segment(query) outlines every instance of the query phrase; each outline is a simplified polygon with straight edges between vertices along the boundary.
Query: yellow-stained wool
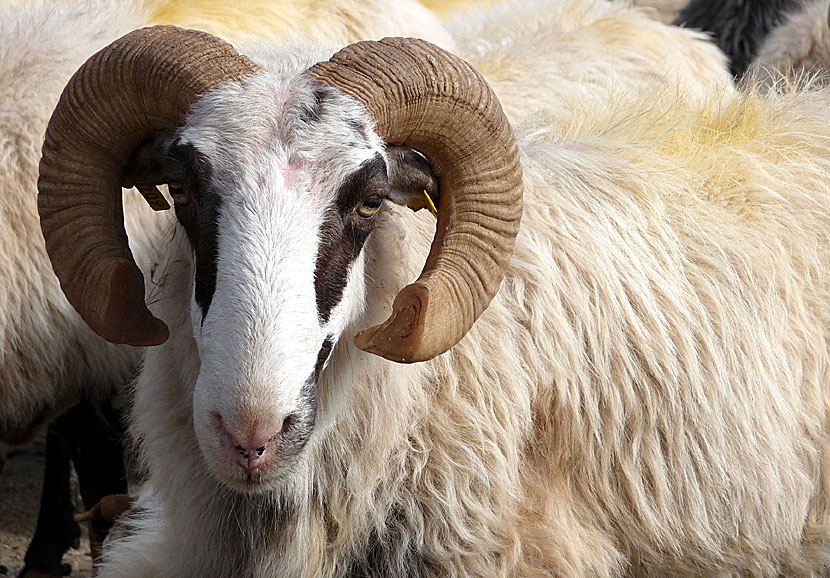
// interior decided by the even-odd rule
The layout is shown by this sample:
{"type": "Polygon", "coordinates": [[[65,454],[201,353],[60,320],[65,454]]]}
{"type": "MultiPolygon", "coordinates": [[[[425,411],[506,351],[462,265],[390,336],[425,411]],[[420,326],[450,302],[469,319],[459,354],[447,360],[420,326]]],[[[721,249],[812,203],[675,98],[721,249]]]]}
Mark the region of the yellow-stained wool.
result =
{"type": "Polygon", "coordinates": [[[409,35],[421,37],[448,48],[452,47],[449,38],[432,14],[415,0],[161,0],[143,0],[148,13],[148,22],[152,24],[170,24],[203,30],[224,38],[241,42],[255,40],[280,38],[284,40],[312,41],[338,47],[364,39],[379,39],[386,36],[409,35]]]}
{"type": "Polygon", "coordinates": [[[490,3],[488,0],[421,0],[422,4],[443,18],[447,18],[463,14],[470,6],[481,5],[486,5],[490,3]]]}
{"type": "Polygon", "coordinates": [[[629,576],[812,576],[828,563],[828,431],[827,410],[830,265],[830,188],[828,184],[830,131],[821,119],[830,102],[830,90],[770,97],[751,94],[724,107],[695,112],[659,95],[634,107],[583,108],[569,120],[540,114],[520,130],[528,175],[525,216],[515,259],[517,271],[505,280],[498,300],[526,320],[515,350],[542,378],[532,385],[536,433],[528,446],[540,470],[526,470],[536,492],[534,510],[547,512],[552,530],[522,524],[526,542],[536,544],[541,557],[571,527],[571,538],[564,556],[575,568],[550,567],[557,576],[618,576],[617,563],[627,558],[629,576]],[[553,232],[542,224],[558,223],[553,232]]]}
{"type": "MultiPolygon", "coordinates": [[[[421,0],[421,3],[444,19],[455,18],[463,19],[470,8],[478,6],[493,6],[499,4],[509,5],[511,0],[421,0]]],[[[620,4],[645,8],[647,13],[653,18],[665,24],[670,24],[677,16],[679,12],[686,4],[688,0],[615,0],[620,4]]]]}
{"type": "Polygon", "coordinates": [[[630,0],[629,4],[647,9],[649,14],[654,18],[659,21],[666,24],[671,24],[677,17],[679,13],[687,4],[687,0],[630,0]]]}

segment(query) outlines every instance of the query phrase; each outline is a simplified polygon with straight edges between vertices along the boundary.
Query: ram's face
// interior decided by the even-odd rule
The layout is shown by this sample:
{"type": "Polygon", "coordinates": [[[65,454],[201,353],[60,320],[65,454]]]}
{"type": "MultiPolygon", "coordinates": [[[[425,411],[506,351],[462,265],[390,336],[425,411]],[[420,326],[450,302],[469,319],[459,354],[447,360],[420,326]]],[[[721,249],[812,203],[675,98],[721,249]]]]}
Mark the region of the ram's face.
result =
{"type": "MultiPolygon", "coordinates": [[[[443,353],[460,341],[495,295],[509,262],[520,221],[522,184],[518,145],[496,98],[481,76],[458,58],[419,39],[392,38],[354,44],[288,78],[268,73],[219,39],[199,32],[161,26],[133,31],[92,56],[70,80],[47,127],[40,170],[38,203],[47,251],[66,296],[93,330],[110,342],[144,346],[162,345],[172,331],[193,333],[201,366],[194,392],[194,425],[203,456],[218,478],[238,490],[272,489],[297,465],[315,426],[317,381],[348,322],[364,308],[364,245],[388,202],[424,205],[423,190],[435,192],[435,179],[425,158],[407,147],[386,147],[381,140],[418,147],[433,163],[442,185],[435,238],[419,278],[397,292],[388,321],[355,334],[357,347],[396,362],[425,361],[443,353]],[[183,327],[177,314],[160,320],[146,307],[143,277],[130,253],[123,224],[121,185],[169,184],[177,217],[191,248],[190,324],[183,327]]],[[[168,304],[183,297],[179,287],[172,290],[168,304]]],[[[170,375],[171,387],[183,386],[180,376],[170,375]]]]}
{"type": "Polygon", "coordinates": [[[219,91],[198,103],[183,130],[156,136],[137,150],[129,170],[137,180],[168,184],[178,221],[192,248],[193,269],[190,321],[202,365],[194,393],[194,423],[201,448],[214,474],[233,487],[247,490],[267,487],[291,470],[316,425],[316,383],[347,323],[364,308],[364,246],[387,202],[408,203],[427,189],[435,195],[435,180],[424,158],[410,149],[386,146],[373,131],[368,117],[353,101],[301,78],[286,84],[271,78],[259,77],[246,84],[219,91]]]}

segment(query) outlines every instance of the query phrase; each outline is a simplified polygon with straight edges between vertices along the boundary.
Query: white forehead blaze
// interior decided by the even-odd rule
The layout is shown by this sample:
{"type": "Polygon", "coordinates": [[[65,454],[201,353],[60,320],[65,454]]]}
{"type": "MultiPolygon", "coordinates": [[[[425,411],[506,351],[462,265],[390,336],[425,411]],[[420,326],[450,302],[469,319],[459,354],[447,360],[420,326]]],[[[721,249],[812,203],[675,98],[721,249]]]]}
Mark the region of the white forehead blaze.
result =
{"type": "Polygon", "coordinates": [[[304,76],[284,80],[264,73],[206,96],[194,107],[179,141],[193,145],[211,162],[210,194],[218,195],[215,289],[206,315],[194,301],[190,316],[202,363],[194,398],[195,414],[217,411],[230,415],[258,405],[269,405],[284,416],[303,408],[321,351],[327,340],[336,342],[350,318],[363,308],[363,257],[361,252],[342,273],[348,278],[341,295],[324,317],[320,313],[314,274],[321,250],[326,250],[325,221],[337,217],[336,194],[340,185],[367,161],[383,154],[383,144],[371,129],[366,113],[353,101],[328,89],[321,90],[304,76]]]}

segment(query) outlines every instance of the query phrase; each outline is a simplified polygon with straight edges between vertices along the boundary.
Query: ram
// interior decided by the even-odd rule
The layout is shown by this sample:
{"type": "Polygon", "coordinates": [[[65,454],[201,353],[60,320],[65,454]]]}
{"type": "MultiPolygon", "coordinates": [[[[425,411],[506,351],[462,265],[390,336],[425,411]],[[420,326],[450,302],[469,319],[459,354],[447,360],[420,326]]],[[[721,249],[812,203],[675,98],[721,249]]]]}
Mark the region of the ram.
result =
{"type": "MultiPolygon", "coordinates": [[[[118,434],[78,415],[97,416],[108,411],[111,399],[129,378],[140,358],[140,348],[112,345],[91,332],[64,297],[55,278],[40,235],[36,203],[37,166],[46,123],[68,78],[92,53],[127,32],[150,23],[170,22],[217,31],[244,42],[254,42],[257,37],[326,35],[334,41],[344,43],[391,34],[415,34],[452,47],[450,38],[435,18],[416,2],[316,2],[312,11],[307,2],[293,0],[245,2],[127,2],[80,0],[69,3],[31,2],[0,8],[0,193],[0,268],[4,274],[0,292],[0,441],[18,444],[27,442],[55,418],[84,398],[88,401],[58,423],[48,436],[46,484],[37,535],[26,557],[27,571],[59,573],[61,555],[78,538],[69,501],[68,462],[74,440],[67,445],[61,434],[75,437],[87,428],[96,443],[118,438],[118,434]]],[[[126,194],[126,222],[134,252],[147,274],[148,298],[152,298],[155,256],[170,224],[157,217],[135,192],[126,194]]],[[[84,499],[90,505],[104,494],[126,490],[123,470],[116,465],[113,482],[106,473],[104,449],[114,465],[121,462],[119,443],[109,448],[87,446],[73,457],[90,456],[95,475],[81,478],[84,499]]]]}
{"type": "Polygon", "coordinates": [[[106,552],[101,577],[248,576],[792,576],[818,574],[828,566],[828,309],[830,129],[822,119],[830,95],[824,91],[766,96],[742,95],[702,108],[665,89],[665,78],[644,75],[637,91],[626,90],[602,103],[582,102],[528,115],[515,136],[487,83],[463,61],[422,41],[398,39],[352,45],[333,56],[311,48],[267,48],[244,57],[217,38],[167,27],[137,30],[88,60],[68,84],[47,130],[40,170],[38,203],[48,251],[67,297],[95,332],[111,341],[148,347],[131,421],[151,477],[121,539],[106,552]],[[155,298],[149,304],[122,225],[121,184],[169,185],[176,220],[156,270],[155,298]],[[436,203],[438,228],[428,211],[408,211],[436,203]]]}

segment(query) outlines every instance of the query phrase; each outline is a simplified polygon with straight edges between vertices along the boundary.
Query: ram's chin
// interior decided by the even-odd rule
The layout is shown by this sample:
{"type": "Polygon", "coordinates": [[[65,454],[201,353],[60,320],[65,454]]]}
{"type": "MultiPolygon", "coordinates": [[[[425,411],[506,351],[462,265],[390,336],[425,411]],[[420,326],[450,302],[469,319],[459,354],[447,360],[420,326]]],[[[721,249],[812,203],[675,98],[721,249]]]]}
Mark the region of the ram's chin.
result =
{"type": "Polygon", "coordinates": [[[289,463],[283,463],[271,464],[266,467],[258,468],[250,472],[247,471],[237,464],[221,457],[215,450],[203,451],[205,461],[211,474],[217,481],[228,489],[239,493],[258,494],[271,492],[281,487],[288,476],[288,470],[291,469],[289,463]]]}
{"type": "Polygon", "coordinates": [[[260,475],[256,473],[236,475],[224,473],[216,476],[219,482],[229,489],[240,493],[259,494],[275,491],[280,486],[279,477],[267,475],[260,475]]]}

